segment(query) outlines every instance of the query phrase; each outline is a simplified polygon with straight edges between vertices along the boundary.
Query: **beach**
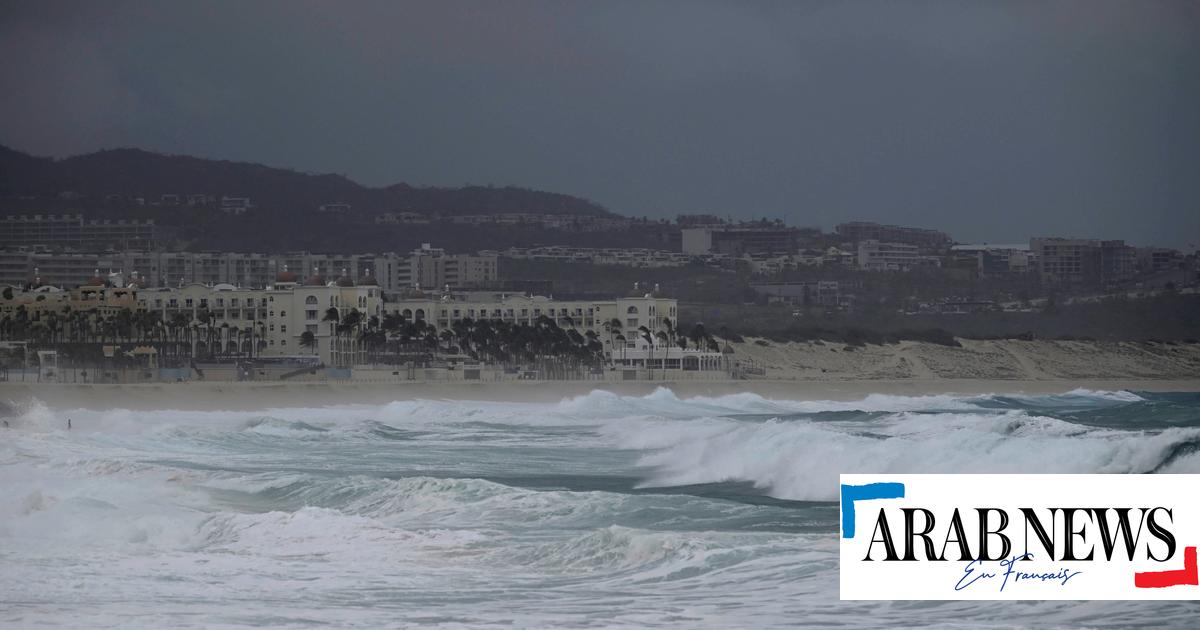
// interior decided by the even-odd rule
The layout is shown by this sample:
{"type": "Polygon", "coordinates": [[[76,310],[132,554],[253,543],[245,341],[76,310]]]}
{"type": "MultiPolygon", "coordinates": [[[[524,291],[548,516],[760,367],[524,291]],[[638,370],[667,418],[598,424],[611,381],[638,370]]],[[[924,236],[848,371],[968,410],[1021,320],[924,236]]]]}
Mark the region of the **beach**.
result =
{"type": "Polygon", "coordinates": [[[121,409],[261,409],[295,406],[307,407],[348,404],[381,404],[398,400],[433,399],[497,401],[553,402],[599,390],[626,396],[644,396],[664,387],[683,397],[752,393],[776,400],[857,400],[871,394],[906,395],[1053,394],[1072,390],[1174,392],[1200,391],[1200,344],[1156,344],[1121,342],[960,340],[961,348],[914,342],[854,347],[824,342],[781,343],[752,339],[731,345],[732,357],[764,368],[764,376],[740,380],[544,381],[436,381],[356,382],[352,380],[305,382],[257,381],[243,382],[191,381],[182,383],[112,384],[0,383],[0,400],[21,406],[35,400],[54,408],[121,409]]]}

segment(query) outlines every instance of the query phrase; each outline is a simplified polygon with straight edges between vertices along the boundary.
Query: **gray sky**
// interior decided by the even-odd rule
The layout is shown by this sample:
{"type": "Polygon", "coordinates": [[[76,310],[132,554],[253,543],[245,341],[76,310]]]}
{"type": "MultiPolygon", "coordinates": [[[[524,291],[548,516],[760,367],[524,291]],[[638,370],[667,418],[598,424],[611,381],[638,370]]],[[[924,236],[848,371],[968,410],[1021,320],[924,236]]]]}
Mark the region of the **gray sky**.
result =
{"type": "Polygon", "coordinates": [[[737,217],[780,216],[792,224],[831,227],[842,220],[864,219],[943,228],[962,241],[1018,242],[1038,234],[1078,235],[1182,246],[1200,242],[1200,1],[1026,1],[644,2],[613,0],[586,2],[14,2],[0,0],[0,142],[35,154],[59,156],[124,146],[345,174],[365,184],[512,184],[585,196],[621,213],[656,216],[702,211],[737,217]]]}

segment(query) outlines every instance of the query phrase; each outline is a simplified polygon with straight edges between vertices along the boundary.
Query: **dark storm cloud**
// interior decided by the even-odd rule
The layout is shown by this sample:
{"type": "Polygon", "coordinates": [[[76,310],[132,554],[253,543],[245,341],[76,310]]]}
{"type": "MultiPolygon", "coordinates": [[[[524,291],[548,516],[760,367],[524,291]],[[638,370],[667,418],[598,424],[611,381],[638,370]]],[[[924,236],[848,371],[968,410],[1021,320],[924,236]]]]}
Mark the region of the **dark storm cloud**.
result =
{"type": "Polygon", "coordinates": [[[947,228],[960,240],[1020,241],[1032,234],[1072,234],[1184,245],[1200,236],[1200,4],[1193,2],[782,2],[776,3],[630,2],[555,3],[435,2],[0,3],[0,90],[0,141],[39,154],[63,155],[119,146],[264,162],[306,170],[340,172],[369,184],[511,183],[587,196],[623,213],[658,216],[701,211],[737,216],[783,216],[792,224],[825,226],[853,217],[947,228]]]}

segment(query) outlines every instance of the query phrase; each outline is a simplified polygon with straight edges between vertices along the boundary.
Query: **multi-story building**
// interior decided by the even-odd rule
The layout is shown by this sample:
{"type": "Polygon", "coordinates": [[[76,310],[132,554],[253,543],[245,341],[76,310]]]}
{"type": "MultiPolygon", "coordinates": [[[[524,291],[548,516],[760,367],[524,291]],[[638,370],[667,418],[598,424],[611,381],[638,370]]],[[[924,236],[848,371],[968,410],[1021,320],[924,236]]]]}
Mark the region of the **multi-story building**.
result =
{"type": "Polygon", "coordinates": [[[1092,284],[1099,280],[1099,252],[1098,241],[1090,239],[1073,239],[1049,237],[1030,239],[1030,249],[1037,255],[1039,262],[1039,271],[1043,281],[1052,284],[1092,284]]]}
{"type": "Polygon", "coordinates": [[[1123,282],[1132,278],[1136,275],[1136,249],[1128,245],[1122,240],[1105,240],[1100,242],[1100,278],[1103,283],[1123,282]]]}
{"type": "Polygon", "coordinates": [[[0,269],[0,285],[23,286],[31,282],[35,277],[40,279],[42,284],[65,288],[74,287],[86,282],[89,278],[122,268],[124,260],[120,255],[106,254],[84,254],[40,251],[35,252],[6,249],[0,257],[4,263],[0,269]]]}
{"type": "Polygon", "coordinates": [[[1137,265],[1138,271],[1142,273],[1158,273],[1177,269],[1182,265],[1184,258],[1183,253],[1175,249],[1156,247],[1144,247],[1136,249],[1137,265]]]}
{"type": "Polygon", "coordinates": [[[381,289],[369,280],[358,286],[347,276],[331,281],[320,275],[314,275],[302,281],[293,272],[281,272],[269,288],[245,288],[227,284],[207,285],[195,283],[180,287],[140,289],[137,293],[137,301],[141,309],[159,314],[163,322],[181,321],[192,328],[196,356],[216,355],[263,359],[315,359],[327,365],[350,365],[364,361],[363,348],[352,335],[339,334],[338,326],[351,311],[357,311],[363,322],[382,313],[383,298],[381,289]],[[302,342],[305,333],[311,333],[313,343],[306,347],[302,342]]]}
{"type": "Polygon", "coordinates": [[[153,220],[86,220],[82,214],[35,214],[31,215],[8,215],[0,219],[0,247],[29,246],[38,245],[78,249],[85,248],[103,249],[110,248],[150,248],[155,242],[155,225],[153,220]]]}
{"type": "Polygon", "coordinates": [[[498,257],[495,253],[471,254],[448,254],[444,250],[425,246],[407,254],[392,253],[355,255],[298,253],[271,255],[256,253],[214,252],[155,252],[134,250],[96,253],[54,252],[42,249],[0,250],[0,284],[20,285],[37,273],[46,283],[68,288],[89,277],[98,269],[104,272],[123,271],[127,274],[137,273],[146,286],[180,286],[188,284],[229,284],[238,287],[263,288],[271,284],[278,273],[289,270],[296,273],[315,273],[329,277],[348,276],[357,282],[371,276],[388,292],[400,292],[417,286],[459,289],[486,286],[498,281],[498,257]]]}
{"type": "Polygon", "coordinates": [[[1135,263],[1136,259],[1135,250],[1120,240],[1073,239],[1069,238],[1046,237],[1031,239],[1030,248],[1036,256],[1042,280],[1046,283],[1060,285],[1092,285],[1118,282],[1132,278],[1136,271],[1135,263]]]}
{"type": "MultiPolygon", "coordinates": [[[[12,248],[0,249],[0,286],[20,286],[34,275],[35,264],[31,264],[31,257],[29,252],[12,248]]],[[[72,278],[80,278],[85,276],[76,275],[72,278]]]]}
{"type": "Polygon", "coordinates": [[[96,276],[75,289],[64,290],[42,285],[39,278],[0,301],[0,316],[11,316],[20,304],[32,309],[61,311],[64,305],[81,312],[97,309],[107,316],[123,310],[155,312],[164,326],[176,331],[187,331],[186,338],[193,347],[193,356],[202,357],[319,361],[330,366],[349,366],[367,361],[366,353],[357,336],[338,329],[353,311],[362,325],[391,313],[407,323],[421,321],[439,333],[464,320],[494,320],[533,326],[543,317],[582,334],[592,330],[614,364],[635,367],[695,369],[721,369],[721,355],[702,349],[680,350],[671,339],[658,337],[678,320],[677,301],[650,293],[607,300],[557,301],[544,296],[416,291],[387,303],[376,280],[369,276],[357,283],[346,274],[333,281],[318,273],[301,280],[295,272],[283,271],[265,288],[241,287],[226,283],[211,284],[191,283],[178,287],[141,288],[136,277],[126,284],[117,273],[106,279],[96,276]],[[311,333],[311,343],[303,343],[307,333],[311,333]]]}
{"type": "MultiPolygon", "coordinates": [[[[412,252],[408,258],[408,278],[412,285],[432,287],[448,287],[452,288],[479,287],[497,279],[497,256],[490,254],[483,255],[465,254],[449,254],[441,249],[432,248],[427,244],[423,244],[421,248],[412,252]]],[[[403,286],[404,278],[398,273],[395,287],[403,286]]],[[[405,268],[402,264],[399,269],[405,268]]]]}
{"type": "Polygon", "coordinates": [[[890,243],[873,240],[865,240],[858,242],[857,263],[858,268],[868,271],[903,271],[918,266],[923,262],[918,246],[904,243],[890,243]]]}
{"type": "Polygon", "coordinates": [[[562,246],[543,246],[530,248],[512,248],[496,252],[479,252],[493,254],[506,258],[551,262],[579,263],[624,266],[646,268],[679,267],[697,263],[713,266],[733,266],[733,257],[719,254],[695,255],[669,251],[640,248],[593,248],[562,246]]]}
{"type": "Polygon", "coordinates": [[[530,213],[499,213],[495,214],[456,215],[442,218],[453,223],[468,225],[493,225],[531,227],[576,232],[594,232],[627,229],[632,223],[632,219],[625,217],[597,215],[530,213]]]}
{"type": "Polygon", "coordinates": [[[835,229],[838,235],[850,242],[859,242],[870,240],[882,242],[899,243],[918,246],[923,251],[941,251],[951,244],[952,240],[946,233],[936,230],[856,221],[837,225],[835,229]]]}
{"type": "Polygon", "coordinates": [[[53,312],[61,317],[71,312],[88,312],[104,317],[111,317],[123,310],[133,311],[139,308],[136,287],[107,286],[104,278],[95,277],[76,288],[66,290],[43,284],[37,278],[33,279],[28,288],[4,293],[5,297],[0,300],[0,318],[14,317],[22,307],[31,319],[53,312]]]}
{"type": "Polygon", "coordinates": [[[772,253],[781,254],[794,253],[799,247],[802,230],[781,226],[737,225],[690,227],[681,229],[682,253],[697,255],[715,253],[739,256],[748,253],[772,253]]]}
{"type": "Polygon", "coordinates": [[[1000,245],[982,244],[980,245],[956,245],[952,247],[951,256],[954,266],[962,268],[973,268],[982,276],[997,276],[1013,274],[1026,274],[1037,270],[1036,256],[1027,245],[1000,245]]]}
{"type": "Polygon", "coordinates": [[[833,308],[847,308],[853,300],[852,296],[842,294],[839,282],[834,280],[817,280],[815,281],[787,282],[770,282],[756,283],[751,285],[756,293],[766,296],[769,303],[780,303],[798,306],[833,308]]]}

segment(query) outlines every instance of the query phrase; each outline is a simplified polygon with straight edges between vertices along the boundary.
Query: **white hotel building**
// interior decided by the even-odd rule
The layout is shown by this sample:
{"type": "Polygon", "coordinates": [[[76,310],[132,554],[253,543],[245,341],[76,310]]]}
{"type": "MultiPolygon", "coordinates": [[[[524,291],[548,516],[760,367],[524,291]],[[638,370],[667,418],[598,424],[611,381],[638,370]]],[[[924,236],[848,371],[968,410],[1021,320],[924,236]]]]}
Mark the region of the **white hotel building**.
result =
{"type": "Polygon", "coordinates": [[[723,369],[722,353],[668,346],[655,335],[665,329],[664,318],[677,322],[678,301],[649,294],[596,301],[558,301],[542,296],[484,293],[451,294],[414,294],[393,300],[385,298],[377,282],[368,273],[361,283],[345,276],[331,281],[317,273],[301,282],[294,272],[279,273],[274,284],[264,289],[241,288],[228,284],[192,284],[181,287],[139,289],[136,298],[141,309],[160,313],[164,322],[187,320],[194,331],[199,356],[213,352],[265,359],[316,359],[330,366],[349,366],[366,361],[365,354],[353,340],[337,336],[335,322],[325,320],[327,309],[336,308],[340,319],[356,309],[365,324],[369,318],[393,313],[408,321],[422,320],[440,332],[465,318],[533,324],[544,315],[561,327],[595,331],[610,359],[617,365],[660,368],[664,367],[691,370],[723,369]],[[301,347],[301,334],[311,332],[317,341],[314,348],[301,347]],[[644,326],[650,331],[652,340],[647,342],[637,330],[644,326]],[[621,322],[619,329],[604,324],[615,319],[621,322]],[[619,333],[626,338],[623,344],[616,338],[619,333]]]}
{"type": "Polygon", "coordinates": [[[295,273],[279,273],[276,283],[265,289],[240,288],[229,284],[208,285],[195,283],[176,288],[158,288],[140,289],[137,294],[138,303],[144,310],[160,313],[164,323],[181,317],[199,330],[196,336],[197,354],[203,356],[209,352],[258,358],[318,358],[328,366],[353,363],[352,348],[339,347],[335,322],[323,321],[329,308],[337,308],[339,319],[355,309],[364,319],[382,314],[382,290],[369,278],[357,286],[349,277],[327,282],[323,276],[315,275],[301,283],[295,273]],[[312,348],[301,347],[300,339],[305,331],[313,333],[317,345],[312,348]],[[207,315],[208,322],[200,321],[207,315]]]}

